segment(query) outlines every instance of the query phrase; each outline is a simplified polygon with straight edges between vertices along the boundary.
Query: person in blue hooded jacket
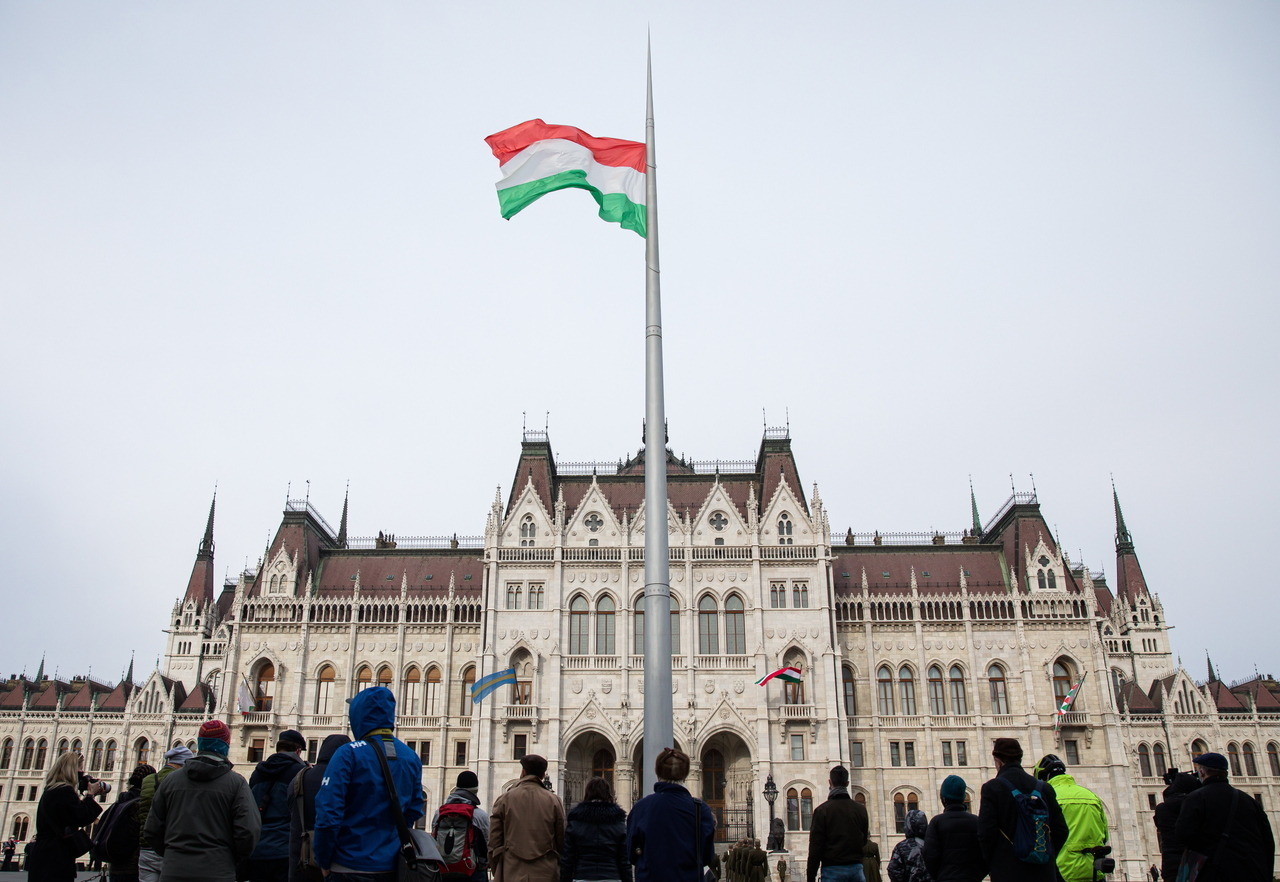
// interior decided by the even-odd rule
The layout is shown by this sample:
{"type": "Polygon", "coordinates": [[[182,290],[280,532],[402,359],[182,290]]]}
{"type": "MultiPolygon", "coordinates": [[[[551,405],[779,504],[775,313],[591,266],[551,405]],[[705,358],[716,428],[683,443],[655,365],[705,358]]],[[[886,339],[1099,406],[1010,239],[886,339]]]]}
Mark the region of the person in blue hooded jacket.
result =
{"type": "Polygon", "coordinates": [[[361,877],[360,882],[390,882],[395,879],[396,859],[400,847],[399,834],[391,815],[388,796],[376,750],[383,750],[404,818],[410,828],[424,813],[425,797],[421,786],[422,766],[419,756],[393,735],[395,704],[393,692],[385,687],[366,688],[350,700],[349,719],[355,740],[335,750],[315,798],[315,827],[313,845],[316,863],[327,873],[329,882],[354,882],[354,877],[361,877]]]}

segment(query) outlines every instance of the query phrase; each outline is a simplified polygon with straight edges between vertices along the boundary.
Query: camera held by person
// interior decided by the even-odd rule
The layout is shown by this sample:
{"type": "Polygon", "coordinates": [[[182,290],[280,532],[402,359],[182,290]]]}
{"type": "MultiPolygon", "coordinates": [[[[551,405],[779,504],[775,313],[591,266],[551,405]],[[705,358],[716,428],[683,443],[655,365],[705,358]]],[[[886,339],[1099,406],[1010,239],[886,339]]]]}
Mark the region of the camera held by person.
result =
{"type": "Polygon", "coordinates": [[[95,784],[99,785],[98,795],[104,795],[110,792],[111,786],[109,782],[102,781],[87,774],[82,771],[79,775],[78,792],[85,793],[91,785],[95,784]]]}

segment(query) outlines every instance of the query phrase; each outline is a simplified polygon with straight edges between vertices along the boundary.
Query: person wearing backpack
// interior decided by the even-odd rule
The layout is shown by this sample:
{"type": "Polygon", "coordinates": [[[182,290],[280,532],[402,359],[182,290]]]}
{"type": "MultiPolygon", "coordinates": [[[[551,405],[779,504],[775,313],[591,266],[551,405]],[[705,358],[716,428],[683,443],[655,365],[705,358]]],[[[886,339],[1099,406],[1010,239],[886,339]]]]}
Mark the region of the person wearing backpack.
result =
{"type": "Polygon", "coordinates": [[[347,735],[339,733],[327,736],[321,744],[315,765],[304,770],[291,781],[288,799],[290,814],[289,853],[289,882],[320,882],[322,875],[319,865],[315,862],[312,844],[315,825],[315,798],[332,757],[337,750],[351,741],[347,735]]]}
{"type": "Polygon", "coordinates": [[[887,874],[892,882],[933,882],[925,864],[923,850],[927,821],[926,815],[922,811],[914,809],[908,811],[904,820],[904,839],[895,846],[887,867],[887,874]]]}
{"type": "Polygon", "coordinates": [[[297,730],[289,729],[278,735],[275,754],[258,763],[248,781],[261,816],[262,826],[258,843],[248,862],[248,874],[251,882],[287,882],[289,870],[289,840],[290,814],[288,802],[289,787],[295,777],[307,767],[300,755],[307,745],[305,739],[297,730]]]}
{"type": "Polygon", "coordinates": [[[140,832],[138,812],[142,782],[148,776],[155,773],[155,769],[148,764],[140,764],[134,769],[116,803],[101,816],[95,826],[91,851],[93,858],[108,865],[108,875],[111,882],[136,882],[138,875],[139,838],[140,832]]]}
{"type": "Polygon", "coordinates": [[[485,882],[488,877],[488,843],[490,831],[489,813],[481,807],[478,792],[479,780],[475,772],[465,769],[457,776],[455,788],[433,815],[431,829],[445,865],[443,869],[446,880],[453,878],[485,882]]]}
{"type": "Polygon", "coordinates": [[[1092,882],[1094,857],[1081,851],[1108,844],[1108,831],[1106,813],[1101,799],[1091,791],[1075,782],[1074,778],[1068,774],[1063,761],[1056,755],[1048,754],[1035,765],[1035,777],[1053,787],[1056,799],[1062,811],[1069,832],[1057,855],[1056,862],[1062,882],[1092,882]]]}
{"type": "Polygon", "coordinates": [[[178,744],[164,754],[165,764],[158,771],[149,775],[143,780],[138,805],[139,842],[138,871],[139,882],[159,882],[163,864],[162,858],[152,846],[146,832],[147,822],[154,797],[160,782],[174,771],[183,767],[194,755],[188,747],[178,744]]]}
{"type": "Polygon", "coordinates": [[[997,775],[982,785],[978,823],[978,835],[992,882],[1055,882],[1058,873],[1053,859],[1068,836],[1068,829],[1051,785],[1037,781],[1022,768],[1023,751],[1016,738],[996,738],[992,753],[997,775]]]}

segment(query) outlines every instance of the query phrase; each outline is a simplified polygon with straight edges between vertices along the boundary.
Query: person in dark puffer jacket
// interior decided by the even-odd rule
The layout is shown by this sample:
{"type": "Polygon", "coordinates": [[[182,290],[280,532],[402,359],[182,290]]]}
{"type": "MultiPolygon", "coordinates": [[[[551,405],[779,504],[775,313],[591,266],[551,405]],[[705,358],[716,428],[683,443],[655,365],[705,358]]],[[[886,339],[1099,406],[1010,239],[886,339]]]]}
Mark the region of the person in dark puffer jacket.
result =
{"type": "Polygon", "coordinates": [[[289,729],[281,733],[277,740],[276,753],[259,763],[249,779],[250,788],[261,814],[262,827],[258,844],[250,857],[248,870],[250,882],[287,882],[289,871],[289,844],[290,812],[288,802],[288,793],[293,779],[307,767],[300,754],[306,748],[306,739],[296,730],[289,729]]]}
{"type": "Polygon", "coordinates": [[[949,775],[943,782],[939,792],[945,810],[931,819],[926,830],[923,852],[925,864],[934,882],[977,882],[988,874],[978,837],[978,818],[965,806],[966,782],[958,775],[949,775]]]}
{"type": "Polygon", "coordinates": [[[317,882],[323,877],[317,865],[303,866],[301,862],[303,832],[311,833],[315,826],[315,798],[331,758],[338,749],[351,741],[347,735],[339,733],[327,736],[321,745],[315,765],[299,773],[290,784],[288,799],[290,818],[289,843],[289,882],[317,882]]]}
{"type": "Polygon", "coordinates": [[[584,801],[578,804],[568,813],[564,849],[561,859],[561,882],[609,880],[613,882],[632,882],[632,871],[626,849],[626,813],[618,806],[607,780],[594,776],[586,785],[584,801]]]}
{"type": "Polygon", "coordinates": [[[1175,827],[1185,798],[1200,787],[1200,782],[1194,773],[1173,770],[1165,774],[1167,786],[1163,792],[1163,801],[1155,808],[1154,821],[1157,830],[1161,855],[1161,873],[1164,878],[1174,881],[1177,877],[1186,845],[1176,836],[1175,827]]]}

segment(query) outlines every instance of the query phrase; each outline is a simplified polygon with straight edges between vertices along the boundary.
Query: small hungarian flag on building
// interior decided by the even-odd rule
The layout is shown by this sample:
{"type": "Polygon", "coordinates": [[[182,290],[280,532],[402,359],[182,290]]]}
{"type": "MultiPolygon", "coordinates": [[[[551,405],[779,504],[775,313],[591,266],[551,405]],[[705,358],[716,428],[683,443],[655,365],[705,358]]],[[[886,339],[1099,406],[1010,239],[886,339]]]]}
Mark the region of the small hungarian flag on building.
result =
{"type": "Polygon", "coordinates": [[[255,706],[247,685],[243,682],[239,684],[238,695],[238,701],[239,711],[244,715],[246,715],[254,710],[255,706]]]}
{"type": "Polygon", "coordinates": [[[1065,715],[1070,709],[1083,682],[1083,678],[1075,684],[1065,696],[1061,705],[1057,712],[1059,717],[1065,715]]]}
{"type": "Polygon", "coordinates": [[[795,683],[801,682],[801,672],[799,668],[788,666],[775,671],[756,681],[757,685],[764,685],[776,678],[786,682],[795,683]]]}
{"type": "Polygon", "coordinates": [[[499,161],[503,177],[497,186],[502,218],[508,219],[544,195],[559,189],[576,188],[587,190],[599,206],[599,217],[646,236],[645,176],[646,148],[642,142],[596,137],[570,126],[548,124],[535,118],[489,136],[485,140],[499,161]]]}

